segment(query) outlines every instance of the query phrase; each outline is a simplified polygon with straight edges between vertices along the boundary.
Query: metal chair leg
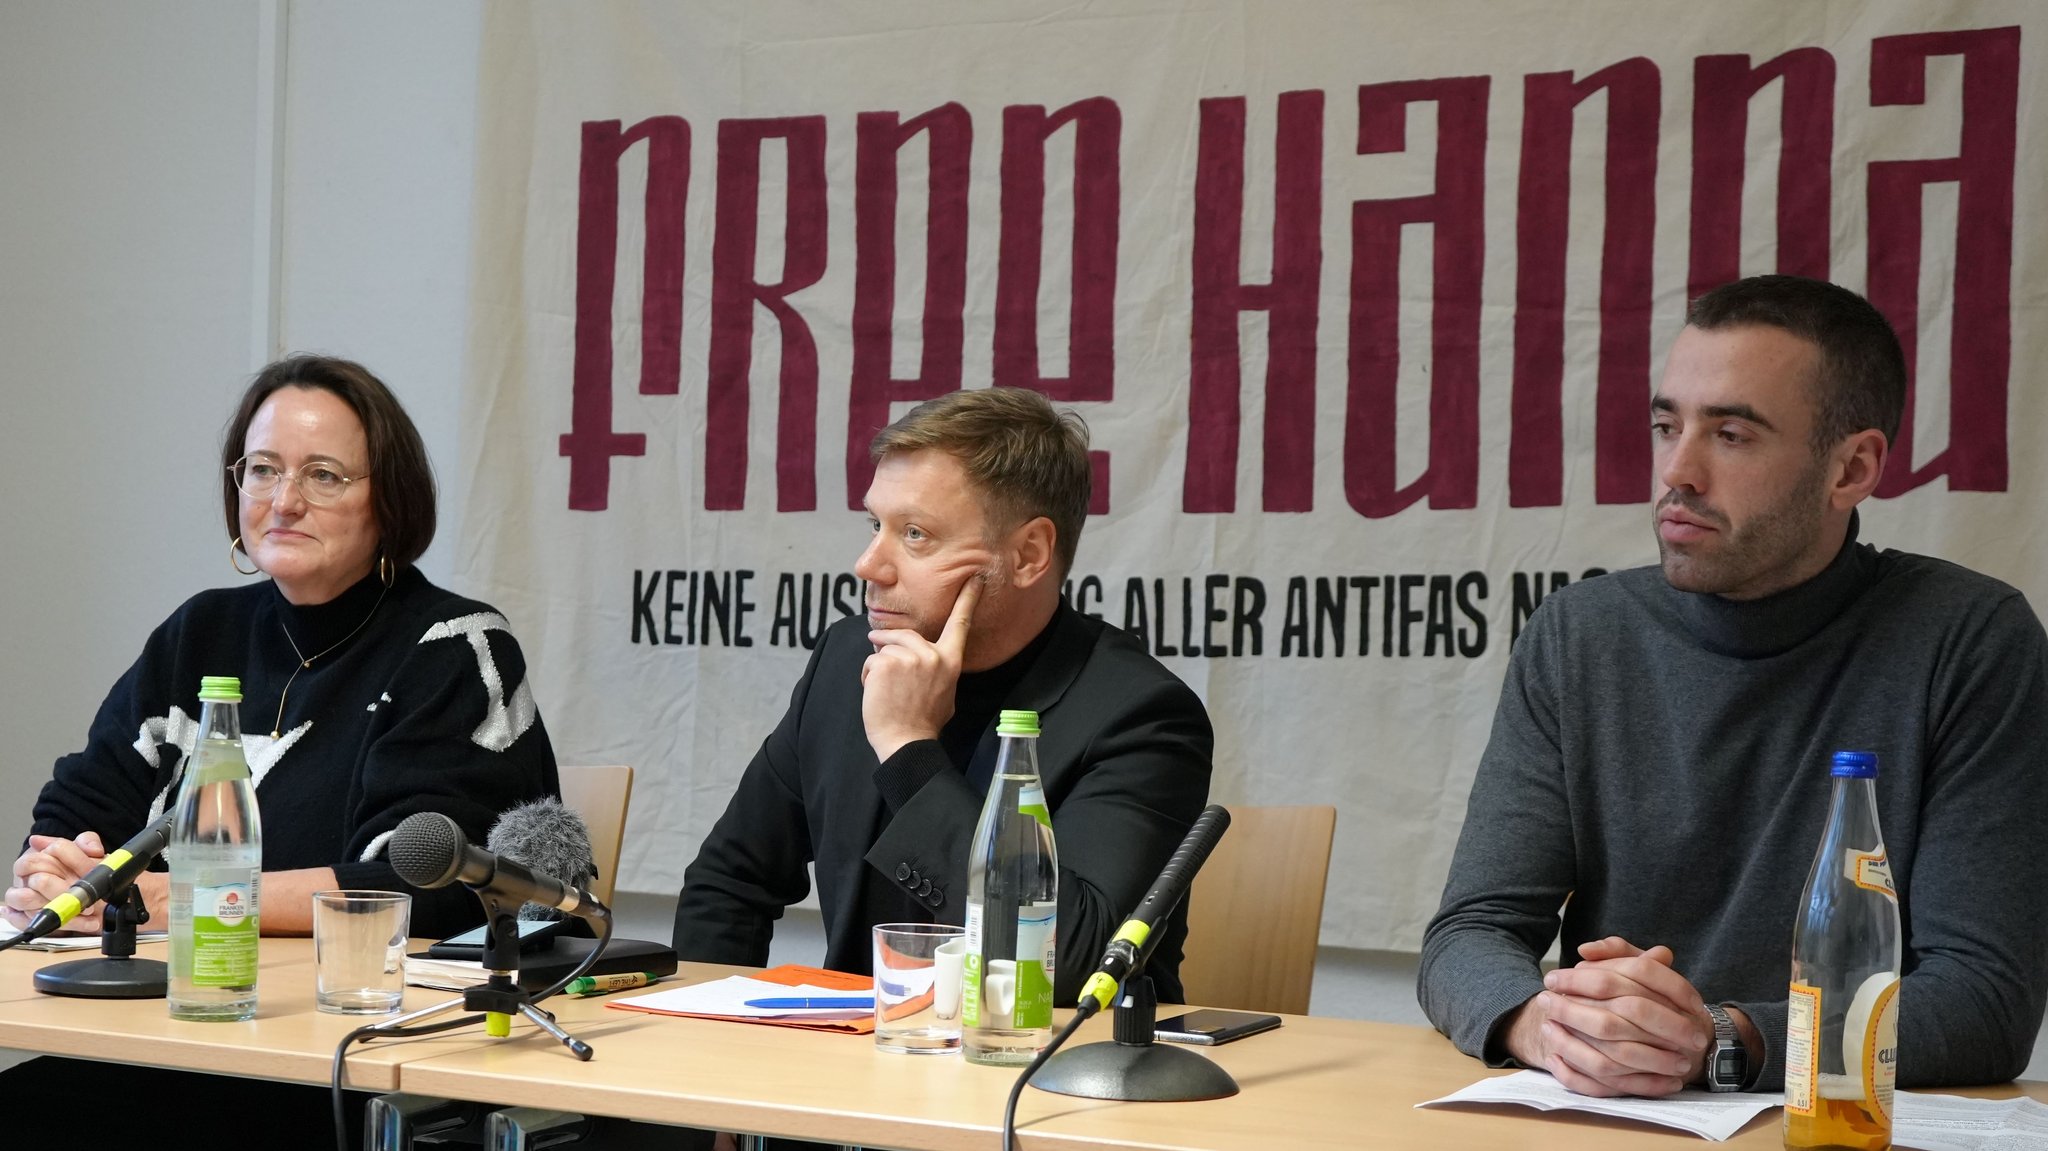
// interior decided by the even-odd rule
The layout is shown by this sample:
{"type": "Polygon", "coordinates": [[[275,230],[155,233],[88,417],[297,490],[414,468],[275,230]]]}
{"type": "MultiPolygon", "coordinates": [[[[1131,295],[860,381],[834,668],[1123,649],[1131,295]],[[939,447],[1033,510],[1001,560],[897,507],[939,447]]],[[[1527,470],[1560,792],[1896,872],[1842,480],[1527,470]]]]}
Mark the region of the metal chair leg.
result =
{"type": "Polygon", "coordinates": [[[589,1133],[593,1121],[585,1115],[534,1108],[508,1107],[493,1112],[486,1117],[484,1151],[535,1151],[578,1143],[589,1133]]]}
{"type": "Polygon", "coordinates": [[[456,1130],[473,1123],[481,1108],[477,1103],[402,1093],[390,1093],[372,1098],[367,1104],[364,1131],[364,1151],[413,1151],[415,1139],[456,1130]]]}

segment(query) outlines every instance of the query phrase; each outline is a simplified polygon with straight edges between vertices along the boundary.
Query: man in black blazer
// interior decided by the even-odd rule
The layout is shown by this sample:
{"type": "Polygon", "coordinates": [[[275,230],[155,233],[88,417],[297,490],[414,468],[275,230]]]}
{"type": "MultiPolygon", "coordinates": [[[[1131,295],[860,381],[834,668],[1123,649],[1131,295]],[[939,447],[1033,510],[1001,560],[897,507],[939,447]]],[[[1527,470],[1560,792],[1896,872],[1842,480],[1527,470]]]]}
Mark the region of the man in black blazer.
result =
{"type": "MultiPolygon", "coordinates": [[[[865,501],[874,535],[854,569],[867,585],[866,616],[841,620],[821,640],[782,720],[760,748],[686,875],[675,919],[674,947],[687,960],[763,965],[776,918],[810,890],[806,865],[815,862],[831,969],[869,972],[871,925],[895,920],[964,923],[969,845],[997,755],[994,719],[1001,708],[1040,712],[1039,763],[1060,856],[1055,997],[1071,1004],[1115,930],[1143,896],[1206,802],[1214,741],[1204,707],[1192,692],[1123,632],[1073,610],[1060,594],[1090,501],[1086,426],[1027,389],[993,388],[958,392],[925,403],[879,434],[870,450],[878,465],[865,501]]],[[[1186,923],[1176,914],[1148,966],[1162,1001],[1180,1002],[1179,962],[1186,923]]]]}

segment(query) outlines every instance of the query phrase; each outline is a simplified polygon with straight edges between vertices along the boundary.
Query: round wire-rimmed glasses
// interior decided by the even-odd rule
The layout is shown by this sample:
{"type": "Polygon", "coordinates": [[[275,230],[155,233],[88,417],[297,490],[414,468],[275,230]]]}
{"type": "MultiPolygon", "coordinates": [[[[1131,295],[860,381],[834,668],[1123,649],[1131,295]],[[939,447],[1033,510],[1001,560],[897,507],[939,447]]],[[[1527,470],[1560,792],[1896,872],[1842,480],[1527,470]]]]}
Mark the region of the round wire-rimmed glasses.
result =
{"type": "Polygon", "coordinates": [[[343,497],[351,484],[367,477],[361,476],[351,477],[343,475],[335,465],[319,461],[310,462],[297,469],[286,468],[268,456],[244,456],[228,468],[237,489],[252,500],[263,501],[274,499],[282,483],[288,481],[295,483],[302,498],[313,506],[331,506],[343,497]]]}

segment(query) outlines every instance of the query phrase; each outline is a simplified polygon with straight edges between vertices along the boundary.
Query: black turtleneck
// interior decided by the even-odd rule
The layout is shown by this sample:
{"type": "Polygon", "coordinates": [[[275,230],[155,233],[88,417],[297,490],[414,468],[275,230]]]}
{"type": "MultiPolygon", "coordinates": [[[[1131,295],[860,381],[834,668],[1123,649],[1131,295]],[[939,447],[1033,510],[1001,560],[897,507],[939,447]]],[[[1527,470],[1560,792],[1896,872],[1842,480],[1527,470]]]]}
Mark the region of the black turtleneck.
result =
{"type": "MultiPolygon", "coordinates": [[[[197,594],[154,631],[140,656],[101,704],[84,751],[61,758],[35,806],[33,832],[71,837],[93,829],[109,844],[123,842],[175,799],[174,787],[193,742],[201,676],[237,676],[242,684],[241,725],[263,818],[265,871],[332,866],[341,887],[406,890],[381,854],[386,837],[406,815],[432,809],[453,817],[473,842],[482,843],[497,814],[518,803],[559,792],[552,750],[532,701],[521,651],[503,618],[485,604],[452,595],[407,568],[388,589],[372,574],[323,605],[293,606],[267,581],[197,594]]],[[[414,892],[413,933],[449,935],[483,919],[476,898],[458,887],[414,892]]]]}
{"type": "Polygon", "coordinates": [[[1466,1052],[1485,1055],[1500,1023],[1541,988],[1538,961],[1554,937],[1569,962],[1581,942],[1617,934],[1640,946],[1671,945],[1679,969],[1709,1002],[1733,1003],[1752,1017],[1768,1049],[1756,1086],[1774,1091],[1782,1081],[1791,924],[1830,804],[1829,758],[1839,748],[1877,752],[1879,817],[1906,919],[1906,976],[1900,994],[1900,1086],[1979,1083],[2011,1078],[2026,1066],[2048,991],[2048,886],[2038,882],[2038,842],[2048,819],[2048,639],[2024,599],[2014,588],[1948,563],[1857,543],[1854,526],[1830,566],[1801,585],[1749,602],[1673,590],[1654,566],[1577,583],[1545,599],[1515,647],[1440,909],[1425,935],[1419,997],[1430,1018],[1466,1052]]]}
{"type": "Polygon", "coordinates": [[[1824,629],[1870,587],[1878,575],[1879,557],[1874,548],[1857,545],[1861,517],[1852,512],[1843,544],[1829,565],[1809,580],[1764,597],[1740,601],[1716,595],[1681,591],[1660,580],[1655,586],[1661,589],[1659,605],[1674,614],[1699,645],[1716,654],[1745,659],[1773,656],[1803,644],[1824,629]]]}

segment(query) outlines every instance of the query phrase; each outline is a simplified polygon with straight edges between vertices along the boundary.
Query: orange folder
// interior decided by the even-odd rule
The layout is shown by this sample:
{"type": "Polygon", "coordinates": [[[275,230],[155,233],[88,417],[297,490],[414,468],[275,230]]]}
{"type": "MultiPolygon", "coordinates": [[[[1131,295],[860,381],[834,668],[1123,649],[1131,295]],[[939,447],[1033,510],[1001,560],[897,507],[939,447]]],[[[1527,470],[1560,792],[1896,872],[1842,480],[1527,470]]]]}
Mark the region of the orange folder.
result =
{"type": "MultiPolygon", "coordinates": [[[[746,1017],[671,1011],[640,1005],[630,999],[606,1003],[609,1008],[683,1017],[711,1019],[850,1034],[870,1034],[875,1030],[872,1012],[855,1019],[808,1019],[800,1016],[782,1017],[746,1017]]],[[[794,964],[785,964],[756,973],[752,978],[793,987],[807,985],[851,992],[872,991],[874,981],[868,976],[794,964]]]]}

